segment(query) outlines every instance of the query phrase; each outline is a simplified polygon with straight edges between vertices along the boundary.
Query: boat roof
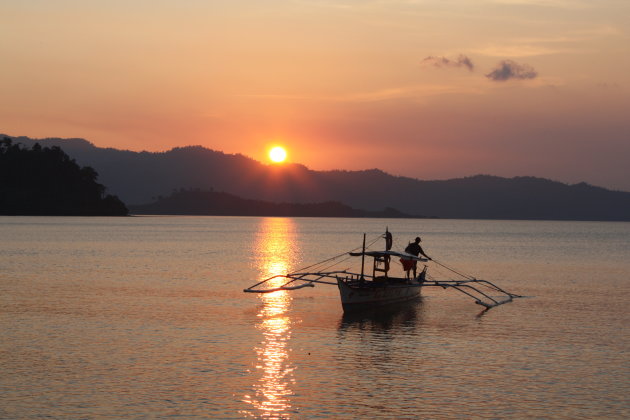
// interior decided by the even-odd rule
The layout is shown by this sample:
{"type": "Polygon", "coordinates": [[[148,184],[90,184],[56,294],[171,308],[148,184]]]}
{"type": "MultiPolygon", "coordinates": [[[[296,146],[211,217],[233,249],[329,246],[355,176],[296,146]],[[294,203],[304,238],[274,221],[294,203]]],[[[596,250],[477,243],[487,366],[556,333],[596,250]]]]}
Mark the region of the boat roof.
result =
{"type": "Polygon", "coordinates": [[[354,252],[349,252],[349,255],[354,256],[361,256],[363,255],[373,257],[393,256],[398,257],[409,260],[422,261],[429,261],[425,258],[421,257],[410,254],[409,253],[384,250],[382,251],[376,251],[354,252]]]}

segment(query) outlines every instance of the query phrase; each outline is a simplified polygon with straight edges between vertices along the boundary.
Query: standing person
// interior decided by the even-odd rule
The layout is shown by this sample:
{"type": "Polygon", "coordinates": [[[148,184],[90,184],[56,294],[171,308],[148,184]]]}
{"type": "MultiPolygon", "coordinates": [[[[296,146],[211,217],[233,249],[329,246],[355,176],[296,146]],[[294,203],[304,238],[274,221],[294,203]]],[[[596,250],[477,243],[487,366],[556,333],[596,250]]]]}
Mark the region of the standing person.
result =
{"type": "MultiPolygon", "coordinates": [[[[420,237],[416,237],[414,243],[409,243],[405,250],[406,253],[413,255],[417,257],[421,254],[429,260],[432,259],[425,253],[420,245],[421,239],[420,237]]],[[[416,278],[417,274],[417,260],[408,260],[400,259],[406,272],[407,279],[411,278],[410,277],[410,270],[413,270],[413,278],[416,278]]]]}

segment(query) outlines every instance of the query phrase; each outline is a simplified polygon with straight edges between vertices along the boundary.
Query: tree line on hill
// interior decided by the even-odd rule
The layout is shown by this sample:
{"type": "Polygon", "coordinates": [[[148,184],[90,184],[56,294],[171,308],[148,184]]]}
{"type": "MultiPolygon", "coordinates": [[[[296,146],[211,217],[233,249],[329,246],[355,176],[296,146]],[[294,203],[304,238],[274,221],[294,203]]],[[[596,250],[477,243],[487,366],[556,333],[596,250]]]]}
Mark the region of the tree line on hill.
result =
{"type": "Polygon", "coordinates": [[[4,138],[0,143],[0,215],[63,215],[86,216],[119,216],[128,214],[128,210],[123,202],[114,195],[105,194],[106,188],[97,182],[98,173],[89,166],[81,167],[57,146],[42,148],[37,142],[30,149],[14,143],[11,138],[4,138]]]}
{"type": "MultiPolygon", "coordinates": [[[[528,176],[509,178],[481,175],[445,180],[422,180],[388,174],[378,169],[355,171],[340,170],[328,171],[315,171],[299,164],[267,165],[240,154],[228,154],[198,146],[179,147],[163,152],[138,152],[97,147],[83,139],[44,139],[39,142],[63,147],[64,151],[82,164],[96,168],[101,176],[100,180],[126,203],[139,205],[155,202],[154,197],[164,196],[181,187],[194,188],[207,192],[211,188],[248,199],[276,203],[294,203],[298,204],[338,202],[355,209],[377,211],[390,206],[405,214],[445,218],[556,220],[599,220],[630,221],[630,192],[614,191],[584,183],[570,185],[546,179],[528,176]]],[[[20,137],[14,140],[32,145],[36,140],[20,137]]]]}

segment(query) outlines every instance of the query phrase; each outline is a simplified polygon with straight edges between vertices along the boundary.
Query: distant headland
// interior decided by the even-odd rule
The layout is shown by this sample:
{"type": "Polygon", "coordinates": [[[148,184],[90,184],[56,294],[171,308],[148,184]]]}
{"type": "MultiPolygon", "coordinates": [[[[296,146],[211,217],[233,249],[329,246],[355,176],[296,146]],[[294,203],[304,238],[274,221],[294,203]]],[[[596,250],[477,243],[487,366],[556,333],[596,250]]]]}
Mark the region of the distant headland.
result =
{"type": "MultiPolygon", "coordinates": [[[[387,208],[399,216],[380,216],[385,217],[415,217],[419,215],[443,218],[490,219],[630,221],[630,192],[614,191],[582,183],[572,185],[537,177],[522,177],[506,178],[484,175],[437,181],[395,176],[376,169],[357,171],[315,171],[299,164],[267,165],[239,154],[227,154],[198,146],[177,148],[161,153],[137,152],[97,147],[83,139],[32,139],[14,136],[13,142],[31,146],[38,141],[43,146],[58,146],[79,164],[93,167],[100,175],[99,180],[134,211],[147,213],[152,209],[162,214],[210,214],[198,207],[191,213],[190,201],[195,194],[178,194],[182,190],[196,193],[219,191],[243,200],[252,200],[258,203],[259,215],[274,213],[325,215],[335,206],[343,213],[358,212],[356,217],[372,217],[387,208]],[[288,212],[289,203],[294,207],[288,212]]],[[[210,197],[227,199],[215,193],[202,198],[198,193],[195,199],[202,201],[210,197]]],[[[224,213],[236,214],[237,207],[224,213]]]]}
{"type": "Polygon", "coordinates": [[[130,205],[130,210],[133,214],[168,215],[205,215],[228,216],[254,216],[277,217],[340,217],[359,218],[363,217],[378,218],[420,218],[424,216],[409,215],[392,208],[385,208],[379,211],[371,211],[356,209],[336,201],[316,203],[275,203],[266,201],[246,199],[224,192],[189,190],[174,191],[169,197],[159,197],[154,203],[142,205],[130,205]]]}

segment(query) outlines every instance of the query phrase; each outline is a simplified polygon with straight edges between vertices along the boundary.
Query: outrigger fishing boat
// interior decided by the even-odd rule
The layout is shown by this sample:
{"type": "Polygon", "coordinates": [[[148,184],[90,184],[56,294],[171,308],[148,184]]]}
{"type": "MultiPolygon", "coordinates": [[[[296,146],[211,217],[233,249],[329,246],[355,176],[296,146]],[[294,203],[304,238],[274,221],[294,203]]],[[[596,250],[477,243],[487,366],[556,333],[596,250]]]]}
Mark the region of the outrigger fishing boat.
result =
{"type": "Polygon", "coordinates": [[[437,280],[428,275],[428,265],[424,264],[423,268],[418,275],[412,278],[390,276],[391,261],[397,258],[402,262],[428,263],[430,259],[392,250],[393,237],[387,229],[385,234],[378,237],[366,246],[366,238],[364,233],[362,246],[351,251],[343,253],[295,272],[272,276],[243,290],[249,293],[269,293],[282,290],[294,290],[306,287],[313,287],[317,284],[338,285],[343,311],[348,312],[398,304],[420,298],[422,287],[438,287],[453,289],[474,299],[475,303],[488,309],[509,302],[520,296],[506,291],[489,281],[479,279],[459,272],[431,258],[431,262],[461,277],[460,279],[437,280]],[[335,266],[355,257],[361,257],[361,272],[353,272],[348,269],[338,270],[330,270],[335,266]],[[385,238],[385,250],[368,250],[380,238],[385,238]],[[366,257],[372,260],[371,271],[366,273],[366,257]]]}

